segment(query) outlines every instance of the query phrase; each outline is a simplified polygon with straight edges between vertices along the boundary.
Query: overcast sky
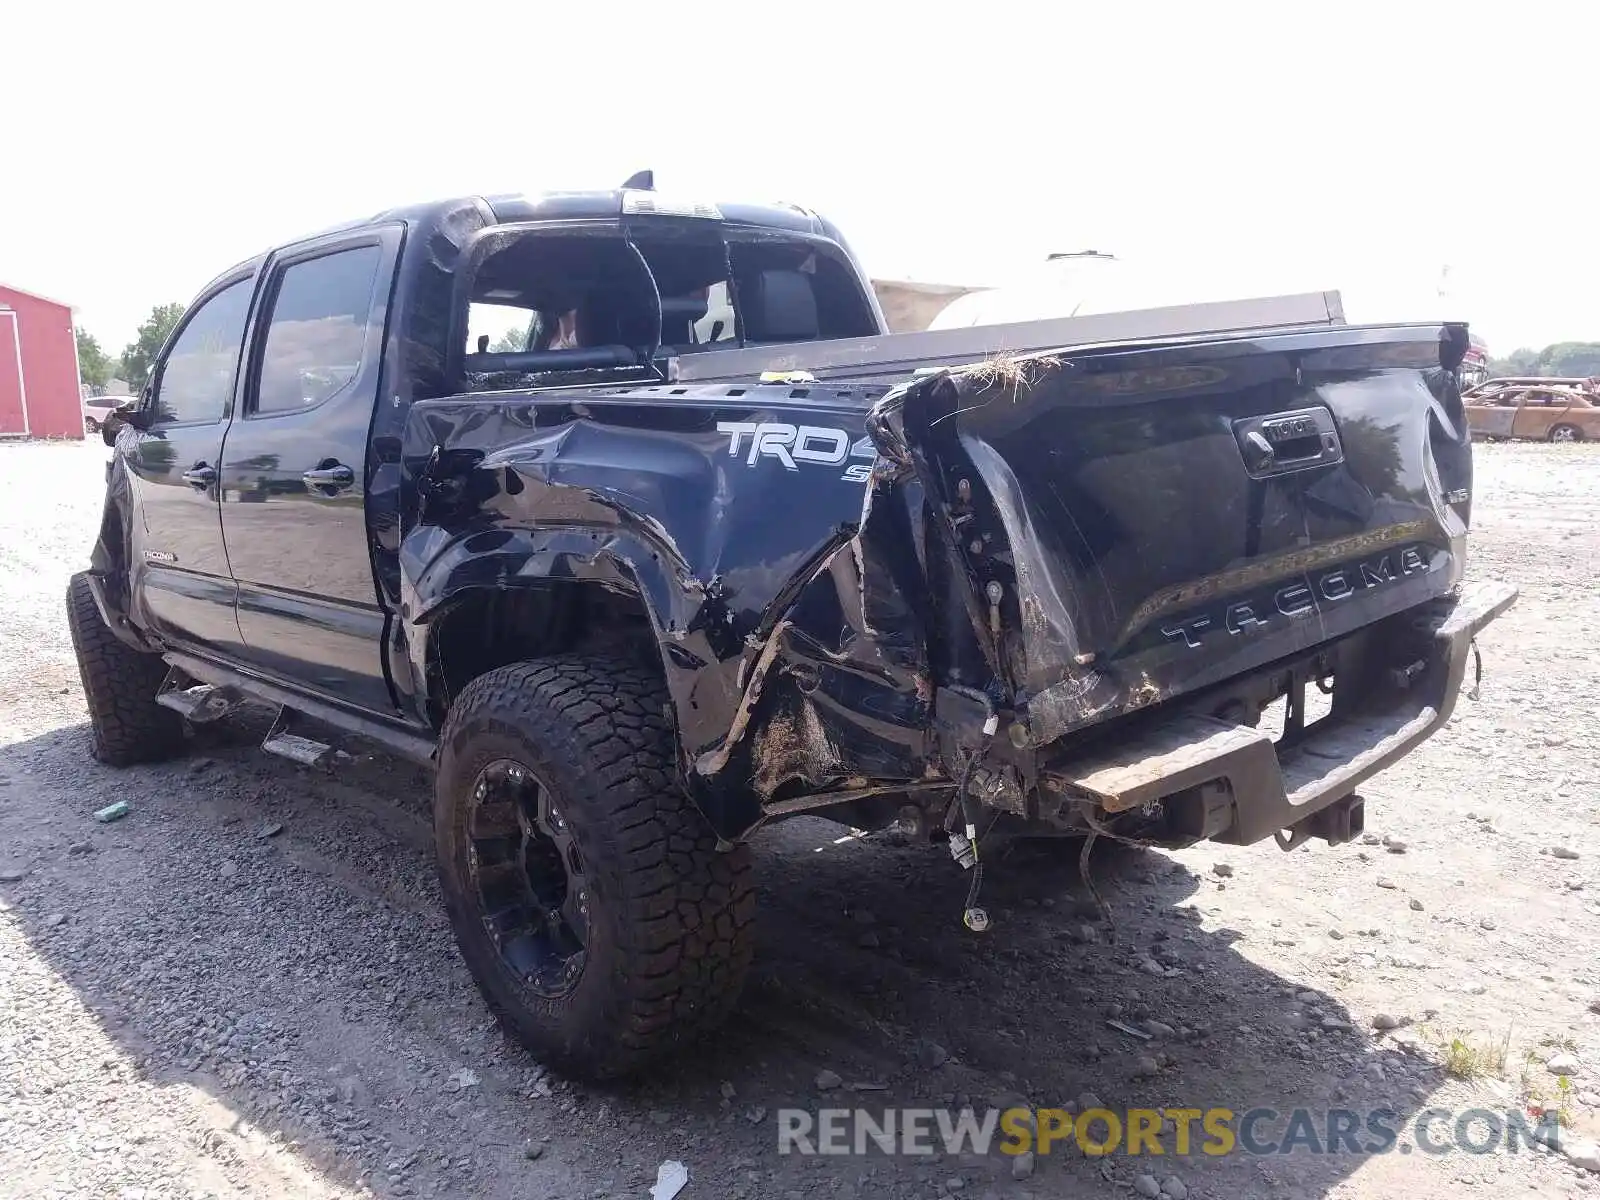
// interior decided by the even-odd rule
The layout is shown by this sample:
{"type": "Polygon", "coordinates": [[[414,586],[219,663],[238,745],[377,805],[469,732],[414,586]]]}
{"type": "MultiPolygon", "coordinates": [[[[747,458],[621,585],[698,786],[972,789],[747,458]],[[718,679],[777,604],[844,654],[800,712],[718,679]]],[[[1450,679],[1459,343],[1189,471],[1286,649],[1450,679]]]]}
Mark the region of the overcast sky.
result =
{"type": "Polygon", "coordinates": [[[1467,318],[1496,351],[1600,335],[1595,116],[1600,110],[1600,6],[1585,4],[1268,3],[920,4],[760,4],[356,3],[279,0],[264,5],[10,4],[0,54],[6,100],[0,149],[0,281],[69,301],[108,350],[119,350],[154,303],[186,299],[219,270],[276,242],[400,203],[482,192],[614,186],[638,168],[654,168],[659,189],[718,198],[795,200],[834,217],[874,276],[991,284],[1054,250],[1093,248],[1170,270],[1219,295],[1340,288],[1351,320],[1467,318]]]}

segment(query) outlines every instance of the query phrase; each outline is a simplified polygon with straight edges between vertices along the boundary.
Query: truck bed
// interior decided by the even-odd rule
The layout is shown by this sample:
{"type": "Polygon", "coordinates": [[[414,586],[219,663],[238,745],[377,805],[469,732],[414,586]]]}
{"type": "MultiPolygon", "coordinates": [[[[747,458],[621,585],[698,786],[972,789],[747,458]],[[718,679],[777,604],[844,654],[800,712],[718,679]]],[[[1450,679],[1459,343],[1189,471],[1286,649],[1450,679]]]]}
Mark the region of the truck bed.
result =
{"type": "Polygon", "coordinates": [[[821,379],[842,379],[866,375],[890,377],[933,366],[954,366],[1016,353],[1204,335],[1329,327],[1345,324],[1340,293],[1325,291],[1039,320],[1030,322],[889,334],[881,336],[758,346],[683,357],[675,362],[674,377],[683,382],[756,378],[767,372],[805,371],[821,379]]]}
{"type": "MultiPolygon", "coordinates": [[[[892,336],[865,345],[815,343],[793,368],[829,378],[728,376],[746,356],[773,370],[772,348],[705,353],[693,366],[723,379],[467,394],[413,406],[404,458],[461,478],[435,495],[462,497],[459,513],[434,506],[401,555],[419,591],[412,621],[425,624],[459,578],[596,578],[644,596],[663,654],[691,781],[719,830],[742,831],[770,804],[949,778],[995,715],[1025,775],[1099,752],[1096,739],[1141,715],[1164,721],[1188,704],[1229,724],[1253,725],[1262,704],[1285,694],[1285,668],[1341,690],[1340,709],[1391,712],[1361,673],[1411,649],[1352,642],[1454,592],[1462,579],[1471,494],[1470,444],[1452,371],[1467,340],[1464,325],[1345,327],[1327,297],[1320,307],[1288,307],[1283,327],[1052,347],[973,361],[961,357],[972,336],[1022,343],[1044,334],[1030,326],[892,336]],[[905,358],[909,342],[949,354],[905,358]]],[[[1433,726],[1410,715],[1397,742],[1379,731],[1377,758],[1404,750],[1433,726]]],[[[1172,324],[1158,315],[1113,314],[1148,330],[1172,324]]]]}

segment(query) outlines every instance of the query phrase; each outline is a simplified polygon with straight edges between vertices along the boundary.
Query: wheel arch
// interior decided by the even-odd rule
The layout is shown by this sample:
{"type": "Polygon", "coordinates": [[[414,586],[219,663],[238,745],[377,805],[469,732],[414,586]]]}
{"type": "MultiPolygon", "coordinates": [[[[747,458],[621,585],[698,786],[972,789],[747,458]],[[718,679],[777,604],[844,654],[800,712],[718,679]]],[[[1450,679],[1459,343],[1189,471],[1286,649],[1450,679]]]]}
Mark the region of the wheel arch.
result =
{"type": "Polygon", "coordinates": [[[136,513],[121,460],[114,457],[107,470],[107,486],[98,533],[90,555],[90,568],[86,575],[87,584],[103,620],[113,634],[131,648],[145,653],[156,649],[134,621],[131,558],[132,552],[130,523],[136,513]]]}
{"type": "Polygon", "coordinates": [[[1546,435],[1546,439],[1550,441],[1566,441],[1579,442],[1587,439],[1587,432],[1581,424],[1575,421],[1567,420],[1561,420],[1552,423],[1546,435]],[[1569,432],[1571,436],[1563,437],[1557,436],[1564,430],[1569,432]]]}
{"type": "Polygon", "coordinates": [[[402,618],[406,621],[409,663],[421,716],[437,729],[454,698],[471,680],[500,666],[559,653],[608,654],[653,666],[665,678],[675,706],[699,657],[679,651],[678,644],[704,599],[704,588],[675,567],[675,555],[663,546],[614,531],[497,528],[453,538],[429,557],[426,568],[403,572],[402,618]]]}

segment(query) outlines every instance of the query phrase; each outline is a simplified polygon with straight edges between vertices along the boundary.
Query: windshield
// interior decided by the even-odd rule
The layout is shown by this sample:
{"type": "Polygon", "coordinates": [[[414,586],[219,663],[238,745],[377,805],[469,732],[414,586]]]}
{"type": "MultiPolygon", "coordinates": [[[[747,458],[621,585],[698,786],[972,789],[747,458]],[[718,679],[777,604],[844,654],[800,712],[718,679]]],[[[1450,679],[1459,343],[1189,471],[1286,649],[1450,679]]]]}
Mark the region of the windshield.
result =
{"type": "Polygon", "coordinates": [[[848,259],[813,241],[764,233],[724,236],[721,228],[675,227],[546,232],[533,229],[506,242],[482,259],[473,275],[464,349],[467,373],[535,373],[631,369],[658,373],[652,359],[746,345],[873,335],[877,323],[848,259]]]}

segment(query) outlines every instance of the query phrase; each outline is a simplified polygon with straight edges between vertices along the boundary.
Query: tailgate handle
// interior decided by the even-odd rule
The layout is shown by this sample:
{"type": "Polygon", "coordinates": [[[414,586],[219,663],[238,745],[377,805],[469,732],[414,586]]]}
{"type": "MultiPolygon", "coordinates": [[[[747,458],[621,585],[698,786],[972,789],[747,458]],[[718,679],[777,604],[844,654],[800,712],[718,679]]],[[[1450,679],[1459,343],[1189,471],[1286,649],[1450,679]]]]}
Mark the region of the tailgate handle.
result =
{"type": "Polygon", "coordinates": [[[1342,462],[1342,446],[1330,411],[1322,406],[1241,419],[1232,423],[1247,471],[1253,478],[1264,478],[1279,474],[1342,462]]]}

